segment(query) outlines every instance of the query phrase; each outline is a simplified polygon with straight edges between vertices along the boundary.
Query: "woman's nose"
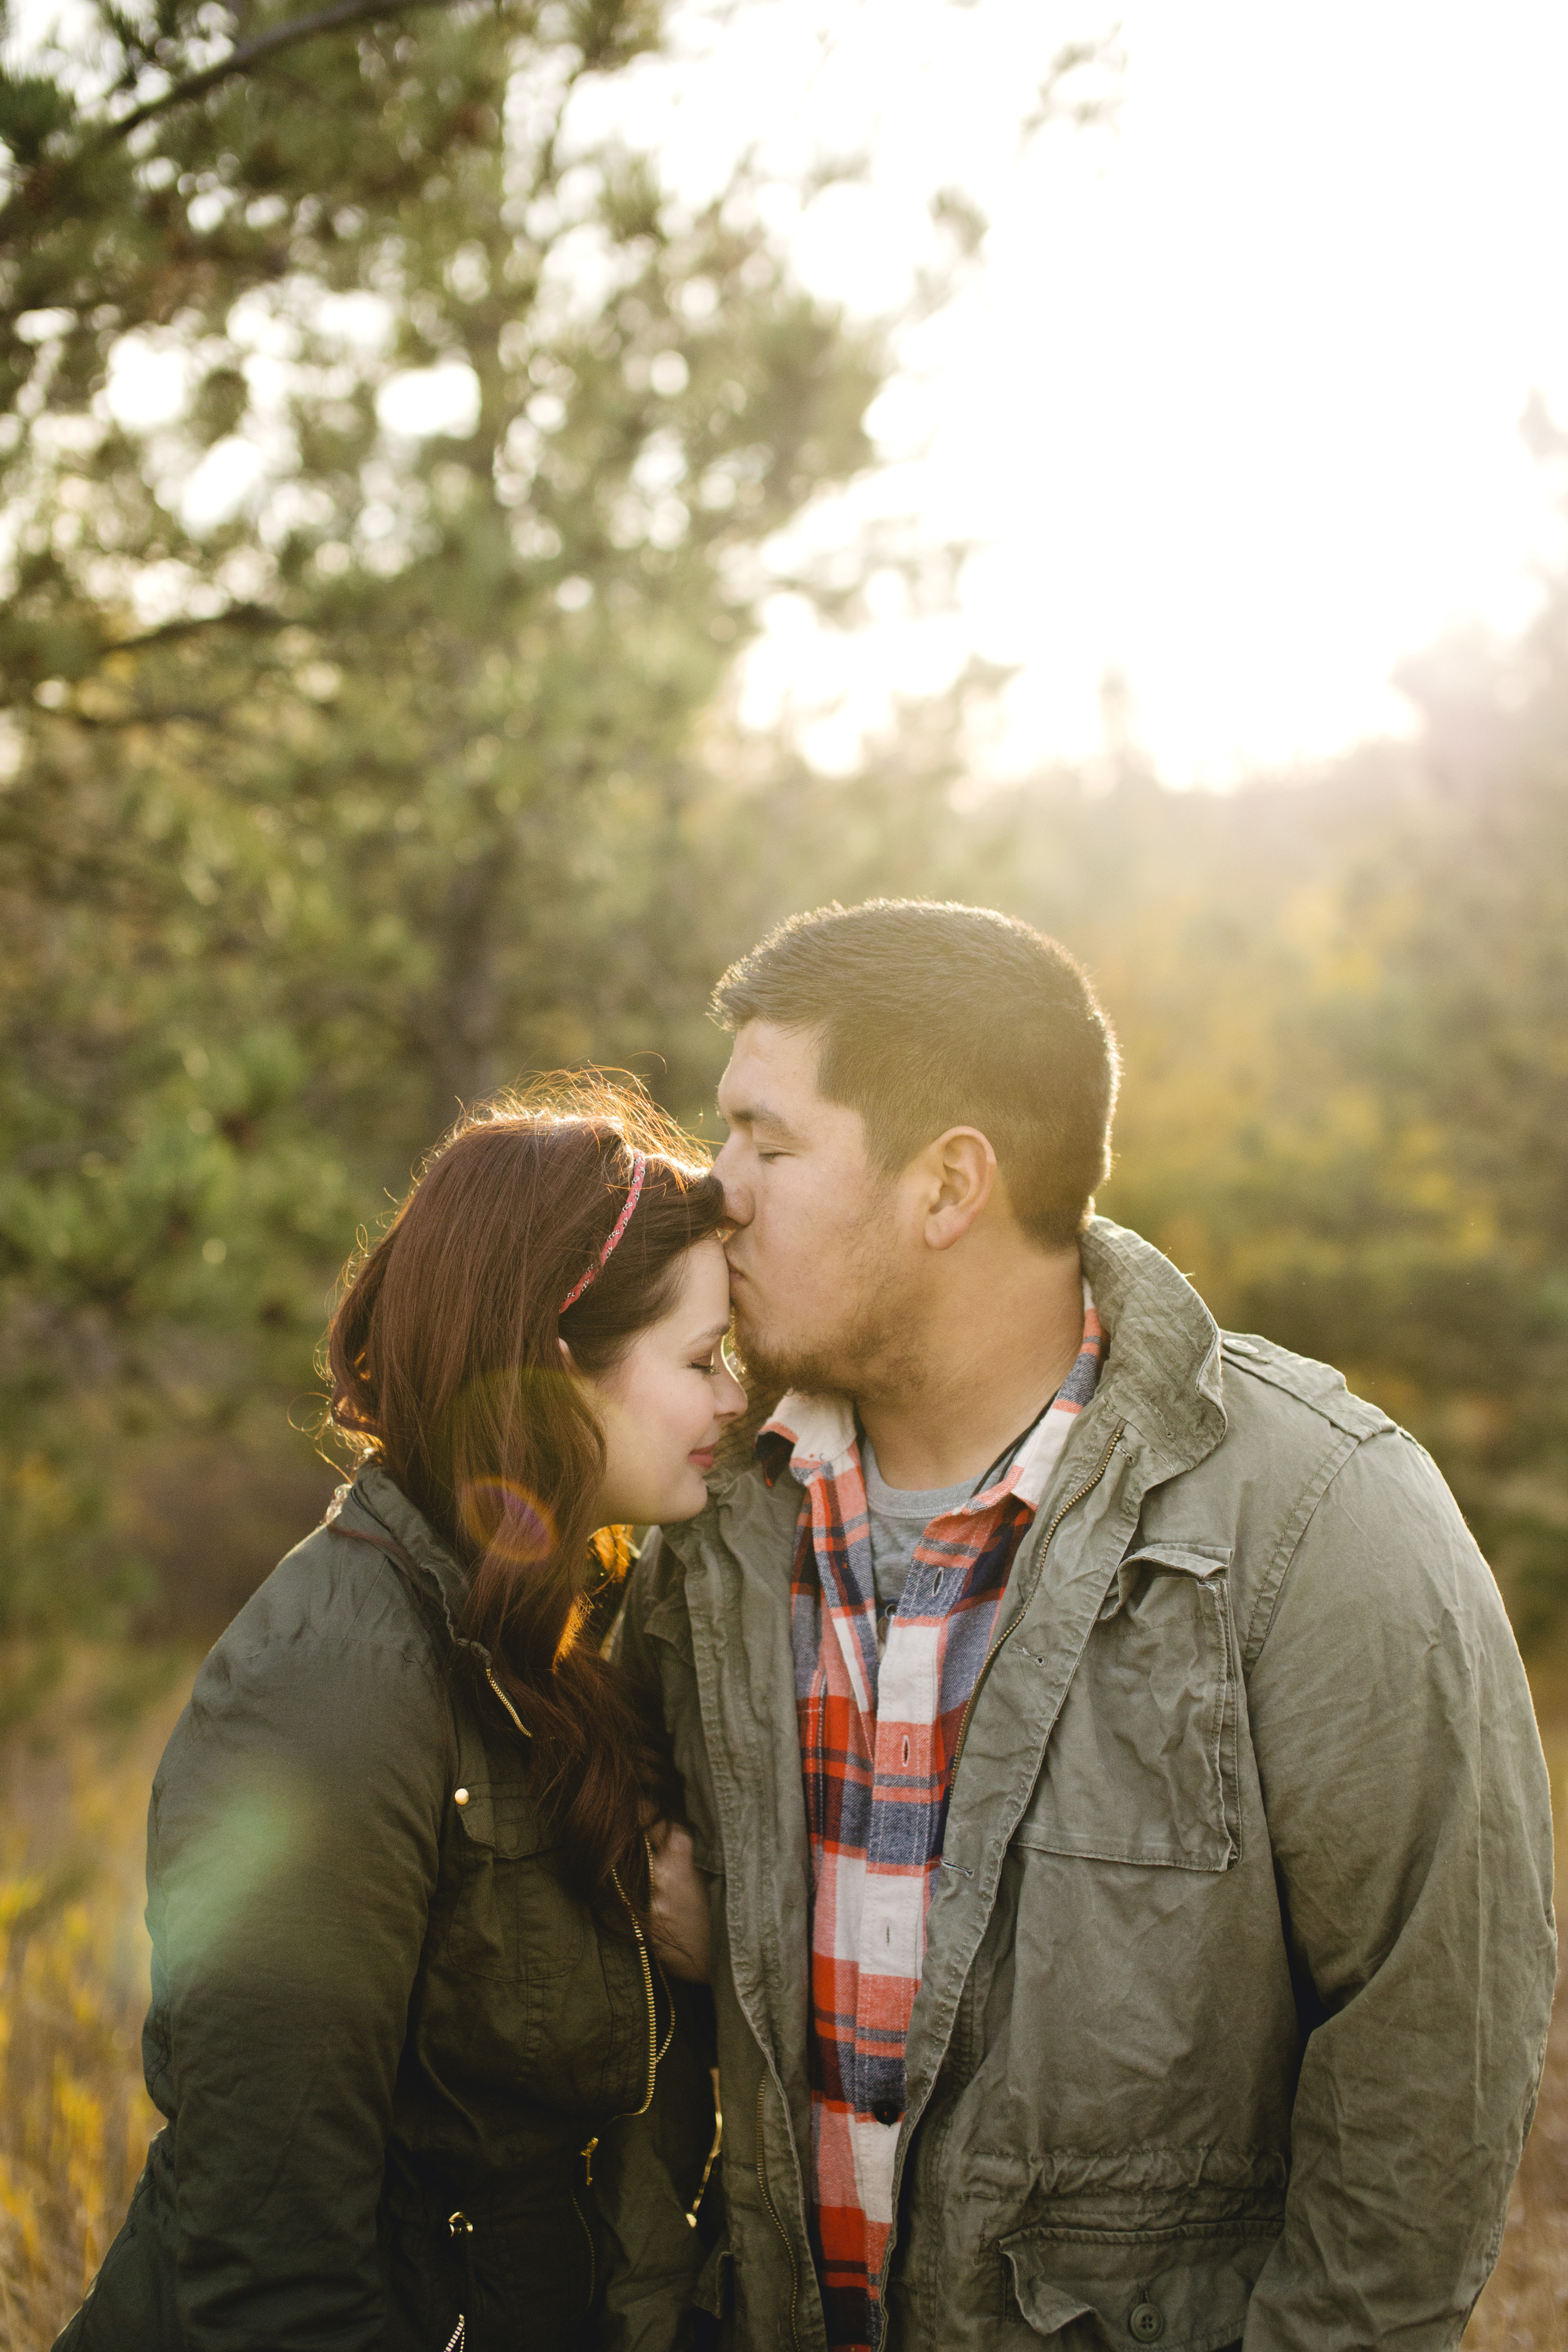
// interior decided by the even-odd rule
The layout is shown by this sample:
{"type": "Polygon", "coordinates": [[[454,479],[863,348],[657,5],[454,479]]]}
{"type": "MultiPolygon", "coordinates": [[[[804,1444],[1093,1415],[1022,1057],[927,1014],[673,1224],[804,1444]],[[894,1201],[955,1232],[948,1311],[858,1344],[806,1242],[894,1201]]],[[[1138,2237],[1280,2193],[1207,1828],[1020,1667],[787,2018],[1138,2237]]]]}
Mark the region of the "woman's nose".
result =
{"type": "Polygon", "coordinates": [[[745,1390],[726,1366],[726,1378],[721,1392],[721,1401],[717,1408],[720,1418],[727,1421],[740,1417],[746,1410],[748,1400],[745,1390]]]}

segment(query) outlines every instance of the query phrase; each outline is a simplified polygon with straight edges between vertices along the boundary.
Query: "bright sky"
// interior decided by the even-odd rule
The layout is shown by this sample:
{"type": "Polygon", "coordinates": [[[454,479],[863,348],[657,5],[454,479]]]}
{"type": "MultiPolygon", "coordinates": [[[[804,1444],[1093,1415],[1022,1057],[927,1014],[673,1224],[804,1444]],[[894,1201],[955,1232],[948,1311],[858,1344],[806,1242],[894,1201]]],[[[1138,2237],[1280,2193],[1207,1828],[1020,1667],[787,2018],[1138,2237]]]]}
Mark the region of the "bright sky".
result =
{"type": "MultiPolygon", "coordinates": [[[[1568,421],[1568,10],[1552,0],[676,0],[674,48],[584,97],[578,130],[616,130],[658,153],[667,178],[693,201],[713,193],[749,145],[780,175],[777,223],[811,285],[868,313],[894,307],[928,247],[927,203],[943,184],[969,190],[992,222],[979,276],[953,306],[903,343],[903,372],[871,415],[887,467],[811,527],[828,544],[876,517],[909,516],[928,538],[968,544],[956,614],[912,621],[890,590],[853,638],[826,637],[798,600],[778,597],[745,671],[744,713],[761,724],[792,709],[816,757],[842,765],[895,694],[939,686],[973,652],[1020,669],[976,763],[999,773],[1097,748],[1100,681],[1111,669],[1130,681],[1135,730],[1170,782],[1226,782],[1252,766],[1309,757],[1408,719],[1387,679],[1397,660],[1471,616],[1507,629],[1530,610],[1532,566],[1558,547],[1558,524],[1517,429],[1533,387],[1568,421]],[[1118,23],[1124,66],[1115,129],[1054,128],[1025,148],[1017,128],[1057,48],[1118,23]],[[787,191],[822,154],[868,152],[870,181],[801,209],[787,191]]],[[[149,362],[123,375],[125,409],[163,399],[149,362]]]]}
{"type": "Polygon", "coordinates": [[[1568,11],[1548,0],[1495,0],[1484,12],[1451,0],[1129,0],[1117,11],[1125,65],[1117,129],[1051,131],[1021,154],[1015,127],[1056,47],[1111,23],[1083,0],[746,0],[716,37],[607,89],[605,102],[690,194],[703,194],[748,140],[786,167],[815,151],[871,150],[871,190],[828,198],[791,230],[810,282],[870,310],[897,299],[932,187],[962,183],[993,220],[980,281],[910,346],[910,376],[873,412],[884,453],[904,462],[850,503],[855,512],[913,512],[931,532],[972,542],[957,618],[913,626],[892,613],[847,646],[823,646],[801,611],[782,604],[751,667],[750,712],[844,698],[809,740],[837,761],[889,690],[930,685],[971,650],[1022,667],[988,761],[1004,770],[1095,746],[1100,676],[1116,667],[1131,680],[1138,731],[1171,781],[1226,781],[1247,766],[1321,752],[1405,719],[1387,679],[1397,659],[1470,615],[1506,628],[1530,609],[1531,565],[1558,544],[1550,503],[1517,434],[1525,398],[1539,386],[1568,421],[1568,11]]]}

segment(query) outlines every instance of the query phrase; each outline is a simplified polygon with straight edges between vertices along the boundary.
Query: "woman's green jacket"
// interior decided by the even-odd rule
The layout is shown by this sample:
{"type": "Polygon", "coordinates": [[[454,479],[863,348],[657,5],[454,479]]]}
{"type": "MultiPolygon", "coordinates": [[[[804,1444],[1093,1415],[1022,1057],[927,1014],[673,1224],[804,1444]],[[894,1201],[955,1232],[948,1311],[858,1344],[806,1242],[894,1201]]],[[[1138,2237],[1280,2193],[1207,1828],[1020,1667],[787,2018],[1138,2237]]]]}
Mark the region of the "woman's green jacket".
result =
{"type": "Polygon", "coordinates": [[[700,2235],[687,2221],[714,2129],[706,2067],[679,2034],[653,2073],[671,2022],[669,1998],[628,1926],[602,1925],[563,1885],[528,1787],[527,1741],[483,1682],[451,1671],[463,1574],[391,1479],[369,1466],[240,1613],[206,1660],[155,1779],[149,1820],[148,1919],[153,1945],[153,2000],[143,2037],[147,2087],[166,2120],[91,2295],[59,2343],[69,2352],[447,2352],[463,2321],[462,2351],[668,2352],[683,2342],[700,2235]]]}

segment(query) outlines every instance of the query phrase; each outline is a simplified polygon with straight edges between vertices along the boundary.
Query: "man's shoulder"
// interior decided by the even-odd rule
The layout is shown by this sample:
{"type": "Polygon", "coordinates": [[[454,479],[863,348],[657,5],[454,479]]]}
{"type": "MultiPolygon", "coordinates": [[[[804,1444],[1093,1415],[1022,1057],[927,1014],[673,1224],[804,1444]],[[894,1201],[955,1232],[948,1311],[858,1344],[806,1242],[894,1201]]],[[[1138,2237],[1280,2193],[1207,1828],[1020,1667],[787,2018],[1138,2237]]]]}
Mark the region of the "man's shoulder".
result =
{"type": "Polygon", "coordinates": [[[1242,1587],[1287,1556],[1330,1490],[1340,1485],[1352,1463],[1359,1463],[1357,1490],[1380,1493],[1395,1509],[1437,1478],[1429,1461],[1381,1408],[1352,1393],[1339,1370],[1254,1334],[1221,1332],[1208,1375],[1224,1413],[1223,1435],[1199,1461],[1152,1496],[1145,1517],[1162,1532],[1194,1532],[1235,1546],[1234,1576],[1242,1587]]]}
{"type": "Polygon", "coordinates": [[[1220,1330],[1201,1297],[1163,1252],[1131,1230],[1096,1217],[1081,1239],[1084,1270],[1110,1328],[1110,1353],[1103,1390],[1150,1436],[1205,1455],[1222,1433],[1216,1407],[1225,1414],[1220,1449],[1232,1461],[1251,1439],[1258,1439],[1287,1454],[1316,1455],[1331,1435],[1365,1439],[1394,1426],[1379,1408],[1353,1394],[1338,1370],[1257,1334],[1220,1330]]]}
{"type": "Polygon", "coordinates": [[[1293,1430],[1302,1436],[1319,1433],[1324,1422],[1349,1438],[1363,1439],[1395,1430],[1395,1425],[1382,1409],[1352,1392],[1342,1373],[1326,1363],[1297,1354],[1259,1335],[1220,1330],[1224,1398],[1227,1420],[1257,1423],[1284,1437],[1293,1430]]]}

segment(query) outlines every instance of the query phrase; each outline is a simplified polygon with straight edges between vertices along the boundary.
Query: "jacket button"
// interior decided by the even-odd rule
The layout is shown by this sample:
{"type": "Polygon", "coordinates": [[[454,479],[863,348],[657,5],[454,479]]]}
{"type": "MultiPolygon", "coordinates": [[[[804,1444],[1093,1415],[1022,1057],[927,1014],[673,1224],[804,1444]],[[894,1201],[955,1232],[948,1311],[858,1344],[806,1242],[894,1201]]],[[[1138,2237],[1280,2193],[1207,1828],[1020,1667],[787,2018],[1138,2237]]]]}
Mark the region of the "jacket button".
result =
{"type": "Polygon", "coordinates": [[[454,1802],[460,1807],[466,1806],[469,1801],[469,1790],[465,1787],[458,1787],[454,1793],[454,1802]]]}
{"type": "Polygon", "coordinates": [[[1152,2344],[1163,2334],[1165,2317],[1158,2305],[1145,2300],[1133,2307],[1128,2324],[1131,2334],[1140,2344],[1152,2344]]]}
{"type": "Polygon", "coordinates": [[[885,2126],[892,2126],[900,2122],[902,2111],[893,2102],[882,2102],[875,2105],[871,2111],[874,2119],[885,2126]]]}

